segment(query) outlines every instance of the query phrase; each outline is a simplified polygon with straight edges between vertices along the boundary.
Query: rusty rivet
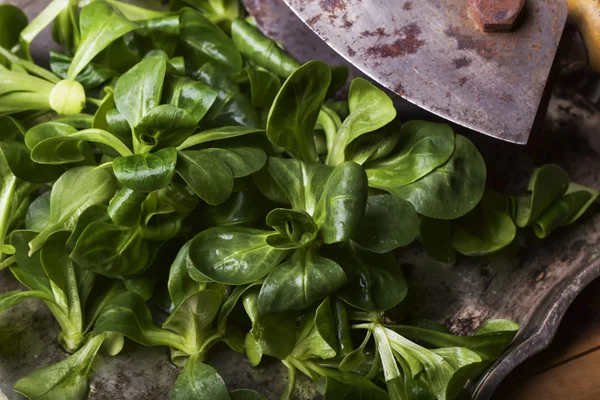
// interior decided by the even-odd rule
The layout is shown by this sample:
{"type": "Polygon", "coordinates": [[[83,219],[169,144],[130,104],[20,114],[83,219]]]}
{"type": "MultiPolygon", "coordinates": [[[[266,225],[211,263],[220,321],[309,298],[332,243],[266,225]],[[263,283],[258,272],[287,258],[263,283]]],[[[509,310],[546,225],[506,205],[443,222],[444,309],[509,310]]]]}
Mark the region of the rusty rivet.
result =
{"type": "Polygon", "coordinates": [[[469,14],[482,32],[497,32],[510,31],[516,28],[520,21],[524,13],[525,7],[525,0],[471,0],[469,7],[469,14]]]}

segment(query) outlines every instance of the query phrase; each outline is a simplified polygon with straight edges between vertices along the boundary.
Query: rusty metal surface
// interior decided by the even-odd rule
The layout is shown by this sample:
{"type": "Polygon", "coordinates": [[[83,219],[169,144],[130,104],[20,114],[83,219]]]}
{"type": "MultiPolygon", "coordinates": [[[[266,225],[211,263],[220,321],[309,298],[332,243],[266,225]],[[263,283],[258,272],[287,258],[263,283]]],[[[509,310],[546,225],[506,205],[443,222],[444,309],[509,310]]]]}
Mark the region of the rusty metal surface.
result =
{"type": "Polygon", "coordinates": [[[565,0],[528,0],[525,18],[515,32],[482,33],[468,15],[469,0],[428,0],[391,2],[387,0],[285,0],[288,5],[318,34],[334,49],[361,70],[379,83],[417,105],[449,120],[479,132],[515,143],[526,143],[544,89],[567,16],[565,0]]]}

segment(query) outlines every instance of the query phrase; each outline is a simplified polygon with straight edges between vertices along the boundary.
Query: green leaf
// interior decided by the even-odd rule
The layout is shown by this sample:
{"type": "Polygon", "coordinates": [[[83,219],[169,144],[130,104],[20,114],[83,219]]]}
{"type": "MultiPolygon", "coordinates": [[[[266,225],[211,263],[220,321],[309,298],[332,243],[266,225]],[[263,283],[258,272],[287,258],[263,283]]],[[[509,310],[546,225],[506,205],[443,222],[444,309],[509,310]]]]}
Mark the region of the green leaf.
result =
{"type": "Polygon", "coordinates": [[[206,130],[193,135],[187,138],[182,144],[177,147],[178,150],[183,150],[194,146],[213,141],[226,139],[256,133],[262,133],[266,130],[255,128],[249,128],[245,126],[225,126],[222,127],[206,130]]]}
{"type": "Polygon", "coordinates": [[[230,400],[226,385],[223,380],[215,369],[208,365],[203,363],[198,355],[192,355],[187,362],[184,368],[177,378],[172,388],[171,395],[171,400],[191,400],[203,398],[218,400],[230,400]]]}
{"type": "Polygon", "coordinates": [[[317,385],[321,387],[324,400],[341,400],[345,399],[362,400],[382,400],[393,399],[382,389],[368,379],[361,375],[351,372],[340,372],[333,369],[327,369],[323,368],[318,371],[324,374],[323,377],[324,382],[319,381],[317,385]]]}
{"type": "MultiPolygon", "coordinates": [[[[387,156],[396,149],[401,137],[401,123],[398,118],[391,122],[391,123],[376,131],[364,134],[352,142],[347,148],[345,153],[346,160],[355,162],[368,168],[387,156]]],[[[332,134],[327,132],[327,141],[334,140],[337,129],[332,134]]],[[[330,126],[326,129],[332,129],[330,126]]]]}
{"type": "Polygon", "coordinates": [[[318,232],[318,228],[311,216],[304,211],[278,208],[269,212],[266,218],[266,223],[278,232],[267,236],[266,242],[272,247],[284,250],[288,250],[297,249],[305,247],[311,243],[316,239],[318,232]]]}
{"type": "Polygon", "coordinates": [[[29,291],[13,291],[0,294],[0,313],[2,313],[8,309],[19,304],[28,299],[38,299],[46,301],[54,302],[54,298],[48,293],[44,291],[31,290],[29,291]]]}
{"type": "Polygon", "coordinates": [[[138,154],[125,157],[120,157],[115,159],[112,164],[114,173],[119,182],[131,189],[138,192],[148,193],[166,187],[172,180],[177,162],[177,151],[173,148],[165,148],[154,153],[142,155],[138,154]]]}
{"type": "Polygon", "coordinates": [[[508,197],[491,191],[486,191],[479,205],[473,210],[456,221],[452,237],[452,245],[456,251],[462,254],[469,255],[481,255],[495,252],[509,245],[515,238],[517,229],[510,215],[506,214],[506,205],[508,202],[508,197]],[[502,210],[495,207],[496,202],[504,206],[502,210]]]}
{"type": "Polygon", "coordinates": [[[313,311],[307,314],[301,322],[295,347],[290,356],[299,360],[305,360],[318,357],[324,359],[336,357],[339,346],[336,333],[336,329],[330,299],[327,298],[313,311]]]}
{"type": "Polygon", "coordinates": [[[400,247],[408,245],[416,238],[419,233],[419,220],[413,206],[408,202],[394,197],[388,194],[385,194],[368,197],[365,213],[360,224],[360,229],[354,234],[352,239],[366,249],[378,253],[386,253],[400,247]]]}
{"type": "Polygon", "coordinates": [[[246,67],[245,71],[247,72],[250,82],[251,99],[253,107],[260,108],[270,107],[277,95],[277,94],[281,88],[281,83],[279,77],[271,72],[250,67],[246,67]]]}
{"type": "Polygon", "coordinates": [[[384,92],[362,78],[355,78],[350,85],[349,98],[350,115],[344,121],[340,127],[335,138],[329,154],[328,154],[326,163],[330,165],[337,165],[347,160],[345,155],[346,149],[351,143],[365,133],[372,132],[383,127],[392,121],[396,116],[396,112],[392,101],[384,92]]]}
{"type": "Polygon", "coordinates": [[[168,286],[169,293],[172,304],[176,307],[180,305],[187,298],[201,290],[203,286],[190,277],[188,271],[187,264],[190,242],[187,242],[180,248],[174,261],[173,262],[169,271],[168,286]]]}
{"type": "Polygon", "coordinates": [[[32,231],[18,230],[12,233],[10,237],[10,243],[16,248],[15,257],[17,266],[11,266],[10,269],[15,278],[24,285],[34,291],[46,292],[49,296],[53,296],[50,282],[42,266],[40,259],[40,252],[37,252],[31,256],[28,255],[28,242],[38,234],[32,231]]]}
{"type": "Polygon", "coordinates": [[[85,153],[82,155],[86,148],[82,146],[84,141],[99,143],[115,150],[120,155],[125,157],[132,154],[125,144],[115,136],[106,131],[98,129],[87,129],[71,133],[67,135],[53,137],[43,140],[35,145],[31,152],[31,159],[40,163],[49,164],[55,164],[69,162],[73,159],[73,161],[79,158],[85,159],[85,153]],[[74,155],[63,156],[65,149],[74,155]],[[72,145],[68,144],[71,141],[72,145]]]}
{"type": "Polygon", "coordinates": [[[72,250],[75,246],[77,241],[85,229],[93,222],[103,220],[101,221],[110,222],[110,218],[107,212],[107,207],[103,204],[96,204],[87,208],[80,214],[68,240],[67,241],[67,247],[72,250]]]}
{"type": "Polygon", "coordinates": [[[209,148],[204,150],[205,152],[222,161],[228,166],[232,173],[234,178],[241,178],[252,174],[260,170],[265,164],[267,160],[267,156],[263,150],[258,147],[227,146],[223,148],[209,148]]]}
{"type": "Polygon", "coordinates": [[[311,162],[318,161],[314,139],[314,133],[315,125],[331,79],[331,69],[325,64],[318,61],[310,61],[299,68],[286,80],[278,94],[270,110],[267,123],[267,136],[272,143],[289,151],[302,161],[311,162]]]}
{"type": "Polygon", "coordinates": [[[261,313],[269,313],[290,310],[302,309],[309,306],[314,302],[325,297],[339,289],[346,281],[346,275],[340,266],[332,260],[319,256],[314,248],[303,248],[295,251],[289,260],[276,267],[267,277],[261,289],[258,302],[261,313]]]}
{"type": "Polygon", "coordinates": [[[454,264],[456,261],[456,256],[455,251],[452,245],[452,226],[449,220],[434,219],[422,216],[420,220],[419,230],[421,243],[427,255],[437,261],[448,264],[454,264]]]}
{"type": "Polygon", "coordinates": [[[67,171],[57,180],[52,189],[50,200],[50,212],[47,226],[29,243],[31,255],[40,249],[50,234],[56,231],[73,229],[78,218],[85,209],[92,205],[106,203],[114,194],[116,190],[116,181],[110,171],[103,169],[97,169],[93,167],[77,167],[67,171]]]}
{"type": "Polygon", "coordinates": [[[553,203],[563,196],[568,188],[569,182],[569,178],[566,172],[559,166],[555,164],[547,164],[535,170],[530,180],[528,188],[530,194],[517,198],[517,204],[516,223],[521,229],[534,221],[553,203]]]}
{"type": "Polygon", "coordinates": [[[152,323],[152,318],[149,310],[142,298],[137,294],[130,292],[125,292],[112,298],[103,309],[96,322],[93,333],[98,334],[108,332],[115,332],[120,333],[134,341],[145,346],[156,346],[161,345],[174,347],[183,351],[187,350],[183,338],[177,334],[157,327],[152,323]]]}
{"type": "Polygon", "coordinates": [[[372,332],[368,331],[360,346],[356,349],[347,354],[339,364],[339,370],[342,372],[350,372],[359,368],[368,358],[365,352],[366,345],[367,345],[371,337],[371,333],[372,332]]]}
{"type": "Polygon", "coordinates": [[[451,127],[446,124],[415,120],[404,123],[400,131],[400,142],[398,146],[402,150],[382,160],[369,163],[366,167],[370,185],[376,187],[404,186],[414,182],[430,173],[436,168],[442,165],[452,156],[455,146],[455,136],[451,127]]]}
{"type": "Polygon", "coordinates": [[[69,68],[67,79],[74,80],[79,74],[92,60],[97,55],[111,43],[118,38],[139,27],[138,25],[130,21],[105,1],[95,1],[82,9],[80,16],[80,20],[81,42],[69,68]]]}
{"type": "Polygon", "coordinates": [[[25,135],[25,143],[29,149],[33,150],[39,145],[43,146],[30,156],[33,162],[48,164],[60,164],[86,161],[86,156],[91,155],[90,150],[87,144],[80,140],[60,140],[57,142],[51,142],[47,145],[42,144],[48,140],[56,140],[56,138],[63,138],[77,133],[77,129],[69,125],[56,122],[46,122],[29,129],[25,135]]]}
{"type": "Polygon", "coordinates": [[[192,264],[200,273],[217,282],[228,284],[239,285],[252,282],[264,277],[284,259],[289,252],[276,249],[267,244],[266,238],[271,232],[241,227],[228,226],[207,229],[194,237],[190,243],[189,257],[192,264]]]}
{"type": "MultiPolygon", "coordinates": [[[[408,201],[413,205],[418,213],[431,218],[446,219],[453,219],[463,216],[477,205],[483,195],[486,179],[486,169],[485,162],[476,148],[467,138],[457,134],[455,141],[455,148],[454,152],[448,161],[425,176],[408,185],[402,186],[392,186],[379,187],[397,197],[408,201]]],[[[370,182],[370,186],[376,187],[370,182]]]]}
{"type": "Polygon", "coordinates": [[[45,192],[35,199],[30,205],[27,211],[25,222],[25,226],[27,230],[39,232],[45,227],[47,223],[50,210],[50,192],[45,192]]]}
{"type": "Polygon", "coordinates": [[[241,93],[238,85],[231,81],[227,72],[218,66],[210,63],[206,63],[194,74],[194,78],[219,90],[217,98],[209,111],[203,119],[203,125],[209,125],[206,127],[218,127],[236,125],[258,128],[263,125],[257,111],[252,106],[250,99],[241,93]]]}
{"type": "MultiPolygon", "coordinates": [[[[27,26],[28,20],[24,12],[19,8],[13,5],[7,4],[2,4],[0,7],[0,24],[3,28],[0,34],[0,46],[6,49],[10,49],[18,43],[21,31],[27,26]]],[[[2,57],[0,57],[0,64],[2,64],[2,57]]]]}
{"type": "Polygon", "coordinates": [[[300,65],[297,61],[290,56],[273,41],[262,34],[254,27],[242,19],[237,19],[231,23],[231,33],[233,41],[235,45],[243,55],[251,61],[282,78],[286,78],[292,74],[300,65]]]}
{"type": "Polygon", "coordinates": [[[542,239],[546,237],[560,226],[568,225],[576,221],[596,200],[600,194],[600,192],[594,189],[572,183],[571,182],[564,196],[554,203],[542,213],[540,217],[535,220],[533,226],[536,236],[542,239]]]}
{"type": "Polygon", "coordinates": [[[104,339],[104,335],[99,335],[91,338],[79,351],[58,363],[35,370],[25,377],[16,382],[13,388],[15,391],[25,396],[29,399],[44,400],[54,400],[64,399],[83,400],[88,397],[89,387],[89,380],[93,372],[92,365],[96,355],[104,339]]]}
{"type": "Polygon", "coordinates": [[[32,60],[30,52],[30,45],[37,35],[41,32],[65,9],[69,6],[69,2],[62,0],[53,0],[21,31],[19,43],[20,51],[25,58],[30,61],[32,60]]]}
{"type": "Polygon", "coordinates": [[[117,109],[127,120],[132,128],[137,127],[148,112],[160,104],[163,83],[166,72],[167,64],[164,58],[157,56],[151,56],[143,60],[121,76],[117,81],[114,92],[114,99],[117,109]]]}
{"type": "Polygon", "coordinates": [[[318,163],[305,163],[298,160],[269,157],[267,164],[269,172],[277,184],[285,194],[294,209],[298,209],[306,211],[310,216],[314,215],[319,200],[324,187],[333,169],[318,163]]]}
{"type": "Polygon", "coordinates": [[[297,315],[295,312],[275,313],[265,315],[259,312],[258,299],[258,288],[246,291],[243,295],[243,306],[252,323],[252,329],[246,336],[246,340],[245,344],[247,357],[253,366],[258,365],[263,355],[269,355],[284,360],[288,357],[294,348],[296,339],[297,323],[296,325],[297,315]]]}
{"type": "Polygon", "coordinates": [[[110,201],[108,207],[108,214],[110,217],[116,224],[126,226],[133,226],[139,223],[142,211],[142,204],[147,197],[147,193],[138,192],[126,187],[120,189],[110,201]]]}
{"type": "Polygon", "coordinates": [[[259,221],[264,221],[266,215],[270,210],[270,204],[257,190],[249,191],[233,192],[229,198],[222,204],[215,206],[206,205],[200,209],[201,220],[205,222],[206,226],[239,225],[247,225],[259,221]]]}
{"type": "Polygon", "coordinates": [[[177,172],[186,182],[195,193],[203,200],[212,205],[217,205],[223,203],[230,195],[233,189],[233,173],[226,163],[222,161],[207,150],[178,151],[177,172]]]}
{"type": "Polygon", "coordinates": [[[156,50],[164,51],[170,59],[173,55],[176,49],[180,31],[180,17],[177,15],[165,15],[153,18],[139,21],[140,26],[142,27],[143,31],[149,40],[151,48],[156,50]]]}
{"type": "Polygon", "coordinates": [[[143,216],[141,226],[141,236],[146,239],[150,240],[163,241],[169,240],[179,233],[183,217],[181,213],[170,204],[163,201],[165,197],[159,196],[159,192],[152,192],[145,200],[142,205],[143,216]]]}
{"type": "Polygon", "coordinates": [[[397,263],[393,253],[378,254],[369,251],[350,241],[341,248],[336,254],[335,260],[341,265],[348,278],[348,282],[337,295],[353,307],[368,311],[385,311],[399,304],[406,296],[408,288],[402,269],[397,263]]]}
{"type": "Polygon", "coordinates": [[[16,141],[9,141],[5,142],[0,142],[0,151],[12,173],[18,178],[27,182],[36,183],[45,183],[57,180],[65,170],[59,166],[52,166],[39,164],[33,161],[30,157],[30,151],[24,144],[16,141]]]}
{"type": "MultiPolygon", "coordinates": [[[[78,74],[75,79],[78,82],[86,89],[92,89],[97,87],[118,76],[118,72],[113,70],[90,62],[78,74]]],[[[53,50],[50,50],[50,68],[56,75],[63,79],[67,79],[68,75],[68,70],[72,62],[73,58],[69,56],[53,50]]]]}
{"type": "Polygon", "coordinates": [[[83,230],[71,254],[71,258],[78,264],[89,270],[111,278],[118,278],[135,275],[146,269],[150,256],[148,244],[142,237],[140,226],[126,227],[102,220],[98,220],[91,223],[83,230]]]}
{"type": "Polygon", "coordinates": [[[314,214],[315,221],[320,228],[320,233],[324,243],[329,244],[345,241],[351,237],[356,231],[364,214],[367,201],[367,180],[365,172],[358,164],[351,162],[346,162],[335,167],[325,184],[314,214]]]}
{"type": "Polygon", "coordinates": [[[176,147],[182,144],[196,129],[197,125],[192,116],[184,109],[173,106],[169,104],[165,104],[156,107],[150,110],[141,120],[135,131],[138,141],[154,149],[164,149],[170,147],[176,147]]]}
{"type": "Polygon", "coordinates": [[[205,289],[192,294],[183,300],[171,313],[161,327],[175,332],[181,336],[190,350],[192,354],[196,353],[202,350],[203,345],[212,332],[212,324],[217,316],[221,305],[222,293],[217,290],[211,290],[205,289]]]}
{"type": "Polygon", "coordinates": [[[488,320],[479,327],[472,336],[456,336],[446,333],[420,327],[403,325],[391,326],[390,328],[409,339],[421,341],[430,345],[440,347],[463,347],[475,352],[481,357],[482,361],[477,372],[472,375],[474,379],[506,351],[505,350],[512,341],[519,330],[519,325],[511,321],[505,320],[488,320]]]}
{"type": "Polygon", "coordinates": [[[200,121],[206,114],[217,98],[218,90],[201,82],[186,78],[169,75],[165,81],[163,96],[164,102],[185,110],[196,122],[200,121]]]}
{"type": "Polygon", "coordinates": [[[178,48],[178,54],[185,55],[187,61],[194,69],[198,69],[206,63],[211,63],[216,65],[220,69],[229,74],[236,73],[242,69],[242,58],[240,53],[230,38],[220,29],[207,19],[200,12],[187,8],[183,8],[180,13],[181,28],[180,35],[180,40],[178,48]]]}
{"type": "MultiPolygon", "coordinates": [[[[225,333],[227,325],[227,320],[229,316],[240,299],[247,291],[257,285],[262,284],[262,281],[257,281],[241,286],[236,286],[231,292],[225,301],[224,301],[219,313],[217,321],[217,328],[220,333],[225,333]]],[[[253,303],[253,308],[257,305],[253,303]]]]}

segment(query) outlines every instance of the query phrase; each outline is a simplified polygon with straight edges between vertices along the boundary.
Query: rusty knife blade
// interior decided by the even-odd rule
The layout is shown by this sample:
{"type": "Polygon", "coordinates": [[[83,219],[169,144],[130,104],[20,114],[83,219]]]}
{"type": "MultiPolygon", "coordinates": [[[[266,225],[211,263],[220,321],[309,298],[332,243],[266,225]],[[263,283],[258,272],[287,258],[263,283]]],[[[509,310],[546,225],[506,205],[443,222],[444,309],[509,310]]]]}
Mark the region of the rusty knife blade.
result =
{"type": "Polygon", "coordinates": [[[564,0],[527,0],[524,20],[514,32],[482,33],[468,15],[469,0],[285,0],[286,4],[315,32],[332,48],[374,80],[413,103],[446,119],[474,130],[510,142],[523,144],[527,142],[549,75],[567,17],[567,10],[564,0]]]}

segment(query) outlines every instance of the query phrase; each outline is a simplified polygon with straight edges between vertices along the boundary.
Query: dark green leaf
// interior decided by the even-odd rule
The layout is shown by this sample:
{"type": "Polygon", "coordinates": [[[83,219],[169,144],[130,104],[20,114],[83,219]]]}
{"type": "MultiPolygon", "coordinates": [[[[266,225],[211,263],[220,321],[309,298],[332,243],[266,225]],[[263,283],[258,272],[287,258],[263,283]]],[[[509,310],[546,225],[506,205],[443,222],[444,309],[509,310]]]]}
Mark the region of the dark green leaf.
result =
{"type": "Polygon", "coordinates": [[[334,358],[337,354],[339,344],[337,340],[335,323],[331,307],[331,303],[328,297],[316,309],[305,316],[301,322],[295,347],[291,355],[294,359],[305,360],[318,357],[324,359],[334,358]]]}
{"type": "Polygon", "coordinates": [[[254,68],[248,67],[246,69],[250,81],[251,91],[251,97],[252,105],[257,108],[261,108],[270,107],[281,87],[280,79],[276,75],[271,72],[254,68]]]}
{"type": "Polygon", "coordinates": [[[258,65],[274,73],[282,78],[286,78],[292,74],[296,69],[300,67],[299,63],[289,55],[274,42],[266,37],[255,28],[248,23],[241,19],[236,19],[231,26],[231,35],[236,46],[244,56],[258,65]]]}
{"type": "Polygon", "coordinates": [[[409,202],[399,199],[387,194],[382,195],[372,196],[367,199],[366,211],[360,224],[360,228],[353,236],[353,240],[368,250],[378,253],[386,253],[400,247],[410,244],[417,236],[419,232],[419,220],[414,208],[409,202]]]}
{"type": "Polygon", "coordinates": [[[138,274],[148,267],[147,263],[150,257],[148,245],[141,235],[141,229],[137,226],[130,228],[99,220],[88,225],[81,234],[71,254],[71,258],[78,264],[85,268],[102,275],[113,278],[118,278],[138,274]]]}
{"type": "Polygon", "coordinates": [[[405,297],[407,293],[407,284],[401,268],[397,263],[393,253],[378,254],[368,251],[351,241],[339,250],[335,259],[342,267],[348,277],[348,284],[344,286],[338,296],[354,307],[368,311],[385,311],[399,304],[405,297]]]}
{"type": "Polygon", "coordinates": [[[178,77],[169,75],[165,81],[163,96],[165,102],[179,108],[186,110],[196,122],[200,121],[208,111],[217,98],[218,90],[201,82],[182,77],[178,77]]]}
{"type": "Polygon", "coordinates": [[[233,189],[233,174],[230,168],[222,161],[206,150],[191,150],[178,152],[177,172],[200,198],[212,205],[217,205],[223,203],[230,195],[233,189]]]}
{"type": "Polygon", "coordinates": [[[259,313],[258,300],[258,287],[243,293],[243,306],[252,323],[252,329],[246,336],[246,340],[245,344],[247,356],[252,365],[256,366],[260,362],[263,355],[269,355],[278,358],[282,360],[286,359],[294,348],[297,328],[296,325],[297,314],[295,312],[275,313],[266,315],[259,313]]]}
{"type": "Polygon", "coordinates": [[[247,225],[257,221],[263,220],[270,209],[270,204],[259,192],[255,191],[247,191],[235,192],[222,204],[215,206],[206,205],[200,209],[201,219],[205,222],[206,226],[236,225],[247,225]]]}
{"type": "Polygon", "coordinates": [[[166,15],[140,21],[140,25],[142,26],[144,33],[149,37],[152,49],[158,49],[164,51],[171,58],[176,50],[178,38],[180,31],[180,17],[177,15],[166,15]]]}
{"type": "Polygon", "coordinates": [[[199,283],[192,279],[189,275],[187,267],[187,263],[189,247],[189,242],[187,242],[179,251],[170,268],[168,282],[168,289],[172,304],[176,307],[180,305],[185,299],[198,292],[202,287],[199,283]]]}
{"type": "Polygon", "coordinates": [[[506,205],[508,200],[506,196],[490,191],[486,191],[479,205],[473,210],[456,221],[452,238],[452,245],[456,251],[462,254],[469,255],[481,255],[491,253],[499,250],[509,245],[515,238],[517,229],[511,217],[503,210],[495,207],[497,197],[506,197],[498,203],[506,205]]]}
{"type": "Polygon", "coordinates": [[[277,267],[268,275],[261,289],[259,297],[259,306],[261,313],[269,313],[300,309],[310,306],[312,303],[333,293],[346,282],[346,275],[340,266],[332,260],[319,256],[316,250],[311,248],[303,248],[295,251],[290,259],[277,267]]]}
{"type": "MultiPolygon", "coordinates": [[[[10,49],[18,43],[20,33],[27,25],[28,21],[27,17],[21,9],[13,5],[7,4],[2,4],[0,7],[0,24],[3,28],[0,34],[0,46],[6,49],[10,49]]],[[[2,62],[2,57],[0,57],[0,65],[2,62]]]]}
{"type": "Polygon", "coordinates": [[[238,86],[230,80],[228,74],[224,70],[213,64],[205,64],[194,74],[194,78],[219,90],[218,96],[202,122],[210,127],[220,127],[225,126],[238,125],[258,128],[262,126],[261,120],[257,112],[252,106],[250,99],[242,94],[238,86]]]}
{"type": "Polygon", "coordinates": [[[92,374],[92,367],[93,361],[104,339],[104,335],[98,335],[90,339],[79,351],[58,363],[35,370],[25,377],[16,382],[13,388],[16,392],[20,393],[29,399],[42,400],[57,400],[64,399],[83,400],[88,397],[89,385],[89,380],[92,374]]]}
{"type": "Polygon", "coordinates": [[[12,233],[10,237],[10,243],[16,248],[15,257],[17,265],[10,267],[12,273],[18,281],[34,291],[40,291],[48,293],[49,296],[53,296],[51,288],[50,282],[42,266],[40,259],[40,252],[37,252],[31,256],[28,256],[28,242],[38,234],[32,231],[17,230],[12,233]]]}
{"type": "Polygon", "coordinates": [[[239,178],[247,176],[260,170],[265,164],[267,160],[267,156],[263,150],[258,147],[246,147],[228,146],[224,148],[213,148],[205,149],[204,151],[225,163],[231,170],[234,178],[239,178]]]}
{"type": "Polygon", "coordinates": [[[266,242],[266,237],[272,232],[246,228],[230,226],[226,227],[217,227],[208,229],[195,236],[190,245],[189,256],[190,260],[196,269],[209,278],[221,283],[239,285],[252,282],[265,276],[285,258],[288,252],[272,248],[266,242]]]}
{"type": "Polygon", "coordinates": [[[117,179],[125,186],[135,191],[146,193],[160,189],[168,185],[172,180],[177,162],[177,151],[173,148],[166,148],[154,153],[141,155],[134,155],[116,158],[113,162],[113,170],[117,179]]]}
{"type": "Polygon", "coordinates": [[[286,209],[278,208],[270,211],[266,218],[266,223],[278,232],[268,236],[266,242],[272,247],[284,250],[288,250],[297,249],[305,247],[311,243],[316,239],[318,232],[318,228],[311,216],[304,211],[300,210],[286,209]]]}
{"type": "Polygon", "coordinates": [[[569,182],[569,178],[566,172],[559,166],[555,164],[547,164],[534,171],[528,186],[530,193],[526,196],[518,198],[516,219],[515,220],[518,227],[524,227],[530,224],[534,221],[553,203],[563,196],[568,188],[569,182]]]}
{"type": "Polygon", "coordinates": [[[178,150],[182,150],[190,147],[217,140],[222,140],[255,133],[261,133],[265,132],[264,129],[250,128],[243,126],[224,126],[226,127],[215,128],[200,132],[189,137],[178,147],[178,150]]]}
{"type": "Polygon", "coordinates": [[[168,203],[163,201],[158,192],[152,192],[142,204],[142,209],[143,215],[141,227],[141,236],[147,240],[165,241],[171,239],[181,230],[181,223],[183,218],[180,212],[168,203]]]}
{"type": "Polygon", "coordinates": [[[22,143],[14,141],[8,142],[0,142],[0,151],[12,173],[18,178],[31,183],[45,183],[57,180],[65,170],[59,166],[47,165],[39,164],[31,160],[29,148],[22,143]]]}
{"type": "Polygon", "coordinates": [[[421,243],[427,255],[435,260],[443,263],[452,264],[456,263],[456,255],[452,243],[452,227],[450,221],[431,218],[421,216],[420,221],[419,230],[421,243]]]}
{"type": "MultiPolygon", "coordinates": [[[[89,62],[85,67],[76,77],[75,80],[81,83],[85,89],[92,89],[119,75],[118,72],[89,62]]],[[[56,75],[63,79],[67,79],[68,70],[72,62],[73,58],[59,52],[52,50],[50,52],[50,68],[56,75]]]]}
{"type": "Polygon", "coordinates": [[[77,167],[67,171],[57,180],[52,189],[50,200],[50,212],[47,226],[29,243],[31,255],[40,249],[50,234],[56,231],[73,229],[78,218],[85,209],[92,205],[106,203],[114,194],[116,190],[116,181],[111,173],[105,169],[99,169],[92,167],[77,167]]]}
{"type": "Polygon", "coordinates": [[[171,400],[193,400],[203,398],[218,400],[230,400],[226,385],[216,370],[210,366],[203,363],[198,355],[194,355],[190,357],[181,373],[178,375],[171,392],[171,400]]]}
{"type": "Polygon", "coordinates": [[[188,349],[185,346],[183,338],[172,332],[156,327],[152,322],[152,318],[149,310],[142,298],[137,294],[130,292],[125,292],[112,298],[99,315],[95,325],[93,333],[98,334],[106,332],[115,332],[120,333],[132,340],[145,346],[153,346],[162,345],[174,347],[184,351],[188,349]]]}
{"type": "Polygon", "coordinates": [[[96,204],[87,208],[80,214],[68,240],[67,241],[67,247],[72,250],[83,232],[91,223],[96,221],[100,221],[110,222],[110,218],[107,212],[107,207],[103,204],[96,204]]]}
{"type": "Polygon", "coordinates": [[[127,120],[132,128],[137,127],[145,115],[159,104],[161,97],[163,83],[166,72],[166,60],[158,56],[155,56],[146,58],[121,76],[116,84],[114,92],[114,100],[118,110],[127,120]]]}
{"type": "Polygon", "coordinates": [[[138,140],[146,145],[155,149],[164,149],[170,147],[176,147],[180,145],[194,132],[197,127],[193,117],[185,110],[169,104],[165,104],[154,108],[144,115],[135,131],[138,140]]]}
{"type": "Polygon", "coordinates": [[[50,210],[50,192],[45,192],[34,200],[30,205],[27,211],[25,221],[25,225],[26,229],[34,231],[39,232],[45,227],[47,223],[50,210]]]}
{"type": "MultiPolygon", "coordinates": [[[[475,207],[483,195],[486,179],[486,169],[485,162],[476,148],[468,139],[460,135],[456,135],[454,152],[447,162],[420,179],[410,184],[403,186],[392,186],[378,187],[385,190],[397,197],[406,200],[412,203],[418,213],[432,218],[447,219],[453,219],[464,215],[475,207]]],[[[370,186],[376,187],[370,182],[370,186]]]]}
{"type": "Polygon", "coordinates": [[[110,201],[108,207],[108,214],[110,217],[116,224],[126,226],[131,226],[135,225],[139,222],[142,210],[142,204],[147,197],[147,193],[137,192],[129,188],[125,187],[120,189],[110,201]]]}
{"type": "Polygon", "coordinates": [[[180,13],[181,28],[180,35],[180,40],[178,48],[178,53],[185,56],[187,61],[193,68],[197,69],[208,63],[215,64],[220,69],[227,73],[238,73],[242,68],[242,58],[240,53],[230,38],[220,29],[203,16],[200,12],[187,8],[183,8],[180,13]]]}
{"type": "Polygon", "coordinates": [[[286,80],[278,94],[269,113],[267,125],[267,136],[272,143],[289,151],[302,161],[311,162],[319,161],[314,141],[314,133],[315,125],[331,79],[331,69],[325,64],[318,61],[310,61],[299,68],[286,80]]]}
{"type": "Polygon", "coordinates": [[[314,214],[315,221],[320,228],[320,233],[324,243],[330,244],[348,240],[356,231],[364,214],[367,201],[367,191],[368,187],[366,174],[360,165],[352,162],[345,162],[335,167],[325,184],[314,214]]]}

